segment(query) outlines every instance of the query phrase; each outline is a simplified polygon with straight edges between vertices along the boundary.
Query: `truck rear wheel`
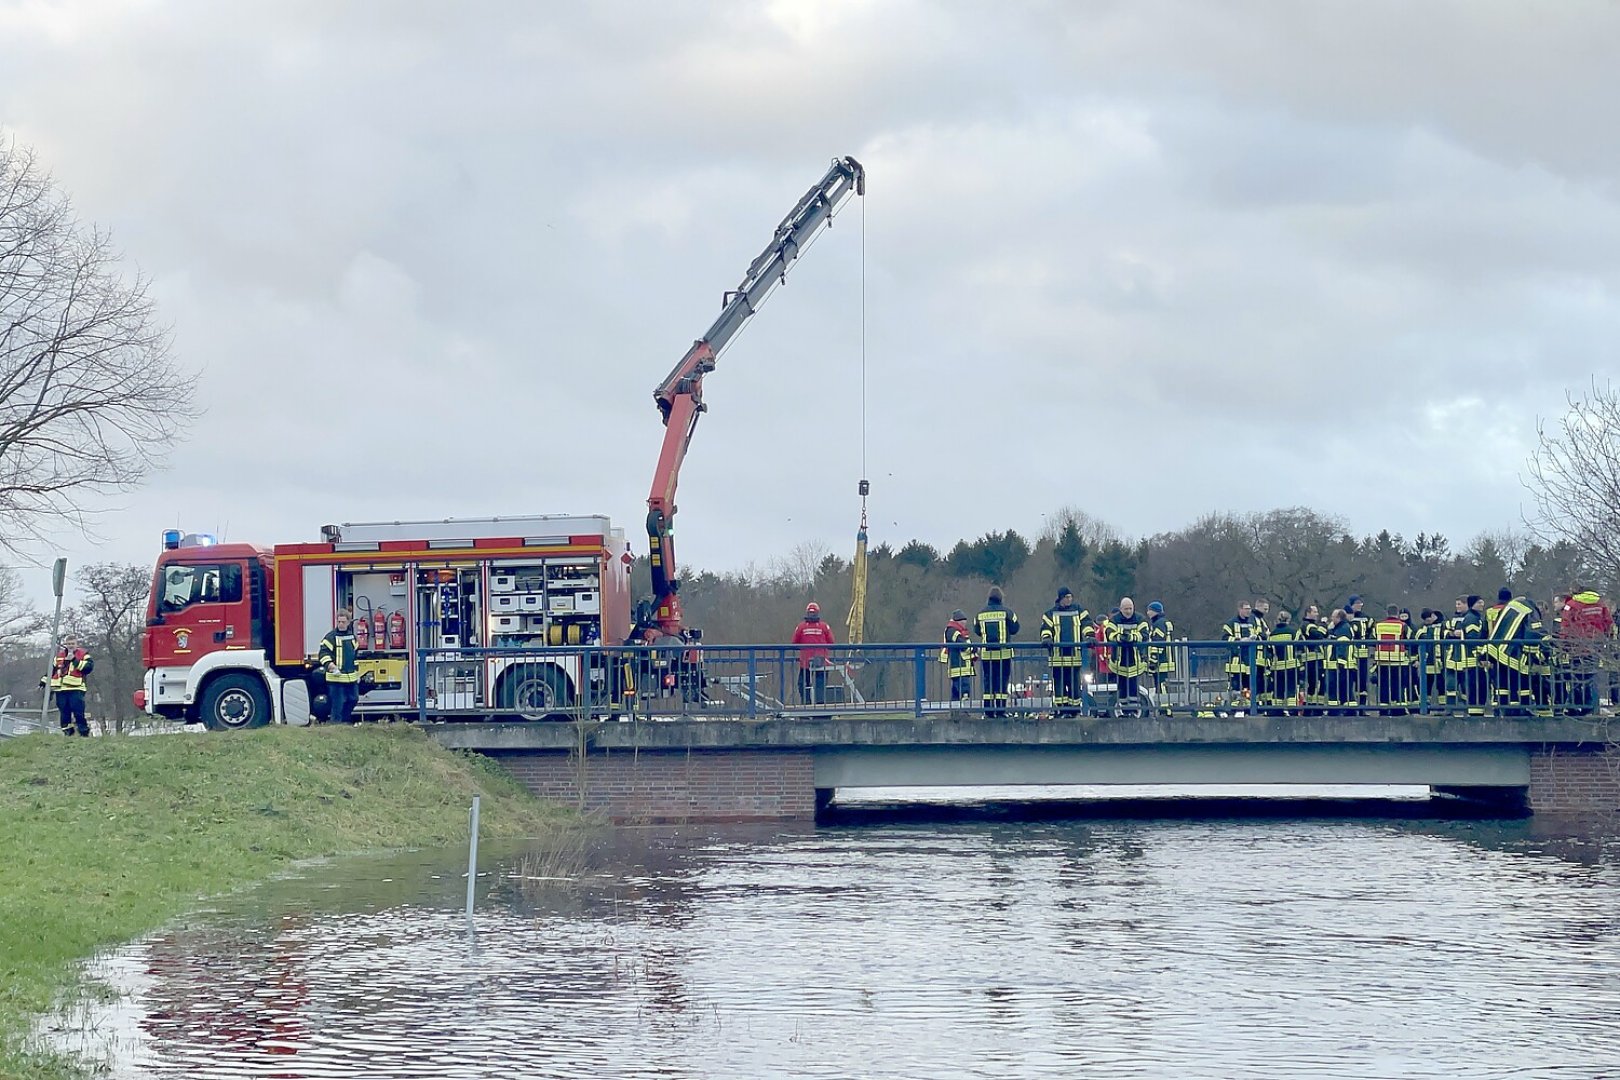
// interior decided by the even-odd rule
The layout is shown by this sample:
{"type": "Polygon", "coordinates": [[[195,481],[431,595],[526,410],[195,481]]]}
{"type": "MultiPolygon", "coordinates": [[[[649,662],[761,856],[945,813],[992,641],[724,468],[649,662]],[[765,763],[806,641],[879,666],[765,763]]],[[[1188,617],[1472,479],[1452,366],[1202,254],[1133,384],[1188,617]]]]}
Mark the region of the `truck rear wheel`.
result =
{"type": "Polygon", "coordinates": [[[503,709],[516,712],[521,719],[529,721],[548,720],[566,720],[570,718],[566,710],[570,704],[566,676],[554,665],[528,663],[508,669],[501,677],[499,700],[503,709]]]}
{"type": "Polygon", "coordinates": [[[209,730],[237,730],[262,727],[271,721],[271,705],[265,683],[256,676],[241,674],[224,674],[210,681],[203,691],[199,705],[200,718],[209,730]]]}

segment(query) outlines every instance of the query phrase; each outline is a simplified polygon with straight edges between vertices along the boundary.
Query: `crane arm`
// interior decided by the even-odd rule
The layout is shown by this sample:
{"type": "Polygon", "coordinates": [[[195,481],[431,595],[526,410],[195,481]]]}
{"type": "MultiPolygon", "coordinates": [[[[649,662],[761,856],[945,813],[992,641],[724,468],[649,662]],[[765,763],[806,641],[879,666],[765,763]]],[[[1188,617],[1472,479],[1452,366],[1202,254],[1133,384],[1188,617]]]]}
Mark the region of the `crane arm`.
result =
{"type": "Polygon", "coordinates": [[[663,418],[665,433],[648,501],[647,525],[655,609],[653,620],[665,634],[679,634],[682,624],[673,533],[679,473],[700,415],[707,409],[702,400],[703,377],[715,368],[716,358],[737,335],[823,226],[830,226],[833,217],[851,195],[864,195],[864,168],[853,157],[835,159],[825,176],[809,189],[777,227],[769,245],[753,260],[739,286],[723,295],[721,313],[702,338],[697,340],[656,389],[653,396],[663,418]]]}

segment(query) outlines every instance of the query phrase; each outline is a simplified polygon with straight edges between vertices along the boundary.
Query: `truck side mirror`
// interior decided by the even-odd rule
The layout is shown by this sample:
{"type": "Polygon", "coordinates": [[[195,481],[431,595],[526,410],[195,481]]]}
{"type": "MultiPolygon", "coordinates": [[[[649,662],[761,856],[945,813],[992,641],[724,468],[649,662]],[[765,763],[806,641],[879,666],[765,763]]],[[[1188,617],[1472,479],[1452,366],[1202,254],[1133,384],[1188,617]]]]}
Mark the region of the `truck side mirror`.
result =
{"type": "Polygon", "coordinates": [[[162,614],[159,613],[152,616],[146,620],[146,625],[150,627],[162,625],[166,622],[162,614]]]}

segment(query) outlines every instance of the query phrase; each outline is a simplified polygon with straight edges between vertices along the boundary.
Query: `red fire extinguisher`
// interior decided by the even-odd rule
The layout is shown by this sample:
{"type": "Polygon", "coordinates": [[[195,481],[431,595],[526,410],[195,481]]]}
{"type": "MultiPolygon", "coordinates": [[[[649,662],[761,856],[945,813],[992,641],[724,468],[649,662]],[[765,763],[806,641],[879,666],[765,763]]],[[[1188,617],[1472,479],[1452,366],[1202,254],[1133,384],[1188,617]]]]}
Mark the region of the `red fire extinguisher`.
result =
{"type": "Polygon", "coordinates": [[[405,620],[401,611],[395,610],[388,618],[387,622],[388,632],[388,648],[401,650],[405,648],[405,620]]]}
{"type": "Polygon", "coordinates": [[[354,623],[353,629],[357,651],[367,651],[369,647],[369,621],[365,618],[361,618],[354,623]]]}
{"type": "Polygon", "coordinates": [[[371,618],[371,637],[377,649],[382,649],[386,647],[386,609],[379,607],[373,610],[371,618]]]}

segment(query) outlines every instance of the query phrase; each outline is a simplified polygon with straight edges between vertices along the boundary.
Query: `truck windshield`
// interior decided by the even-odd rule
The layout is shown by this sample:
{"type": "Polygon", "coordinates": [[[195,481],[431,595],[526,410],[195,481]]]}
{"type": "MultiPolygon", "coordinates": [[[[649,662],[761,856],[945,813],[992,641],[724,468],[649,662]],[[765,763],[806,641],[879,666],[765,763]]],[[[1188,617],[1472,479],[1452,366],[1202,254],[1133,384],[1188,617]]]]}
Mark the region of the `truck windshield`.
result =
{"type": "Polygon", "coordinates": [[[242,597],[242,569],[240,564],[170,565],[161,571],[159,612],[174,612],[199,603],[228,603],[240,601],[242,597]]]}

